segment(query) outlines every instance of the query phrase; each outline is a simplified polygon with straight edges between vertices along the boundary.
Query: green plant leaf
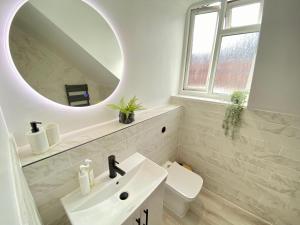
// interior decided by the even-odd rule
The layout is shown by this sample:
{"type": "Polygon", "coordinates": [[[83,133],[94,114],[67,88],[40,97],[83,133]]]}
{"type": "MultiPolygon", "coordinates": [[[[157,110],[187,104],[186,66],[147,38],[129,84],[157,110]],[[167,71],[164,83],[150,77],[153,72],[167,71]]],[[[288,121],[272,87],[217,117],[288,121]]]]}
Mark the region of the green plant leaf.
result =
{"type": "Polygon", "coordinates": [[[113,104],[108,104],[107,106],[112,109],[115,110],[120,110],[121,109],[119,105],[113,104]]]}
{"type": "Polygon", "coordinates": [[[239,91],[235,91],[231,96],[231,102],[234,104],[242,105],[246,102],[247,94],[246,92],[239,91]]]}
{"type": "Polygon", "coordinates": [[[135,111],[144,109],[144,107],[140,104],[136,103],[138,102],[138,98],[135,96],[129,100],[127,104],[123,96],[118,103],[120,104],[108,104],[107,106],[112,109],[117,110],[118,110],[126,115],[126,118],[128,118],[129,114],[134,112],[135,111]]]}
{"type": "Polygon", "coordinates": [[[246,92],[236,91],[231,96],[231,100],[232,104],[227,107],[222,125],[223,130],[224,128],[224,133],[227,137],[230,134],[231,137],[233,140],[241,125],[242,111],[243,113],[244,108],[243,106],[246,101],[247,97],[247,93],[246,92]]]}

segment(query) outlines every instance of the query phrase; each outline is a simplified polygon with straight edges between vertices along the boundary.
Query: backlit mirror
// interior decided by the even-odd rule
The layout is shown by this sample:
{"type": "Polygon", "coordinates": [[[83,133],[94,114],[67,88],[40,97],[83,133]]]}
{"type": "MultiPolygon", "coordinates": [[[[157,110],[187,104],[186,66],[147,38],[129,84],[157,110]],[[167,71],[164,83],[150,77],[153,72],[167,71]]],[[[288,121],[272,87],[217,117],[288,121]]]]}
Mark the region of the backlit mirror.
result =
{"type": "Polygon", "coordinates": [[[123,63],[122,53],[117,39],[113,31],[110,26],[100,14],[88,4],[81,0],[30,0],[19,9],[14,18],[10,29],[9,42],[11,55],[17,69],[26,82],[37,92],[51,100],[61,104],[77,107],[87,106],[99,103],[111,95],[118,85],[122,73],[123,63]]]}

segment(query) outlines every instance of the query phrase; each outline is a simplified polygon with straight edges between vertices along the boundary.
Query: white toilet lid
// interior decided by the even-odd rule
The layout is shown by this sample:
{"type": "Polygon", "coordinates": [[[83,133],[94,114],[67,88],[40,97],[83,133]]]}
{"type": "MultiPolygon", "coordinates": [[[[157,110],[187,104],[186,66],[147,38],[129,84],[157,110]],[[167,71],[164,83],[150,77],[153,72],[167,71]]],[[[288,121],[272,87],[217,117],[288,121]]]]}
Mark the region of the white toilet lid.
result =
{"type": "Polygon", "coordinates": [[[180,165],[176,162],[174,162],[166,168],[168,172],[168,177],[166,183],[169,187],[187,199],[190,200],[194,199],[199,193],[201,189],[203,184],[203,180],[202,177],[187,169],[180,165]]]}

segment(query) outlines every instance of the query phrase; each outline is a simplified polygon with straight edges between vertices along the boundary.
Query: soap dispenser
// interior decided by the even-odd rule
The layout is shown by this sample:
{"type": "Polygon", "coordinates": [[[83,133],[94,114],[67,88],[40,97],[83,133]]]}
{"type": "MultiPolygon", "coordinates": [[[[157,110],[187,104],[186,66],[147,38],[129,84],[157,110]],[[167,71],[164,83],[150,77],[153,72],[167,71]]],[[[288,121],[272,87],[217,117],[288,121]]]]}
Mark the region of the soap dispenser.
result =
{"type": "Polygon", "coordinates": [[[49,145],[46,133],[44,129],[38,127],[38,124],[42,124],[41,122],[37,122],[33,121],[34,122],[30,122],[31,128],[31,132],[28,132],[26,135],[28,141],[34,154],[41,154],[49,150],[49,145]]]}
{"type": "Polygon", "coordinates": [[[82,195],[85,195],[89,193],[91,189],[90,184],[89,172],[88,171],[89,167],[85,165],[81,165],[80,168],[78,176],[80,188],[82,195]]]}
{"type": "Polygon", "coordinates": [[[90,186],[93,187],[94,185],[94,172],[91,164],[92,162],[92,160],[88,159],[87,158],[84,162],[85,164],[83,165],[87,166],[88,170],[89,179],[90,183],[90,186]]]}

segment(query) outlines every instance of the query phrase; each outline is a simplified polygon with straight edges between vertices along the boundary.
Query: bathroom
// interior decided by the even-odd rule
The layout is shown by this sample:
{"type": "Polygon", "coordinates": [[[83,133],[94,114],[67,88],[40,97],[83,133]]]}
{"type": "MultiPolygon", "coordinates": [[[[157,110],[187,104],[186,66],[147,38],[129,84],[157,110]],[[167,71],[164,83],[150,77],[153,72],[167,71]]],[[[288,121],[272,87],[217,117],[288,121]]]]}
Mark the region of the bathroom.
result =
{"type": "Polygon", "coordinates": [[[300,44],[300,2],[296,0],[170,0],[0,0],[0,7],[0,192],[0,225],[292,225],[300,225],[300,44]]]}

